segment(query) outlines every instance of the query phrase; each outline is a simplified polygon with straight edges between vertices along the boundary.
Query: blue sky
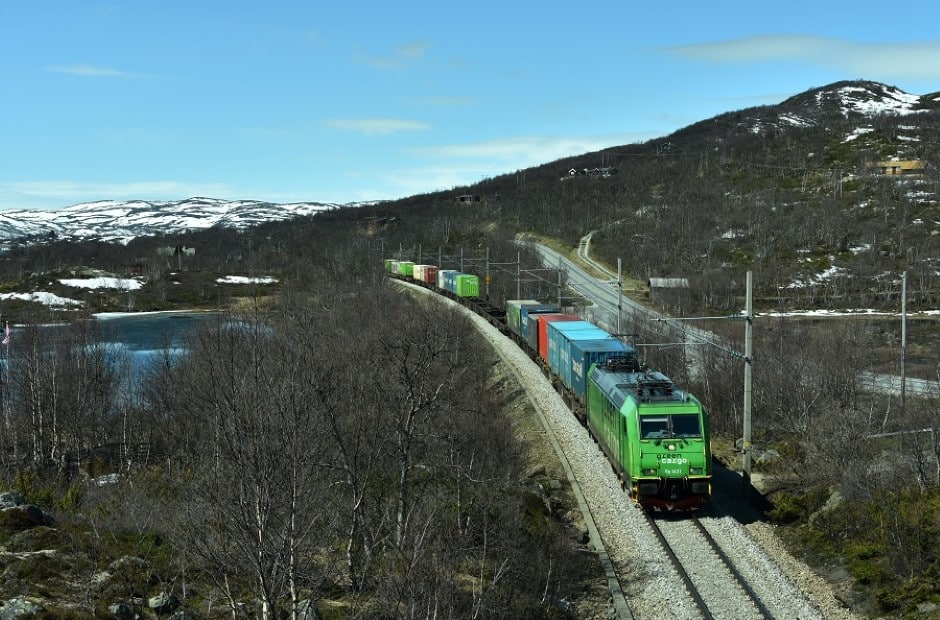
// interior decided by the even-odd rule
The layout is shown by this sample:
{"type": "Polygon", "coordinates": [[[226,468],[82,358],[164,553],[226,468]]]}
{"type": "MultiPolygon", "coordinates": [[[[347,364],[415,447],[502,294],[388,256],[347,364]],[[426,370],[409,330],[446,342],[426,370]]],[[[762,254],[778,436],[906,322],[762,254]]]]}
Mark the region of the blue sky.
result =
{"type": "Polygon", "coordinates": [[[592,2],[358,2],[74,0],[0,0],[0,209],[57,208],[92,200],[214,198],[333,202],[389,199],[450,188],[568,156],[657,137],[720,113],[780,101],[796,93],[844,79],[872,79],[918,95],[940,91],[940,5],[925,3],[907,7],[871,1],[793,1],[768,4],[754,1],[592,2]]]}

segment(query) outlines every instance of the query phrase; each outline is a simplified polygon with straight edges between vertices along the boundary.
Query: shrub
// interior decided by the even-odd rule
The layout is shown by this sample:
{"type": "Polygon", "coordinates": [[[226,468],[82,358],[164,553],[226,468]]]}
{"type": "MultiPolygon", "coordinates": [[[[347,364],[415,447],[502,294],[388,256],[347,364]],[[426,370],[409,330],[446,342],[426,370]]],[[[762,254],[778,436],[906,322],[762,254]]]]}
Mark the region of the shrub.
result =
{"type": "Polygon", "coordinates": [[[64,534],[59,530],[55,528],[44,526],[36,526],[17,533],[11,536],[7,545],[10,551],[20,552],[29,551],[35,551],[51,549],[62,549],[66,547],[69,542],[64,534]]]}
{"type": "Polygon", "coordinates": [[[849,571],[859,584],[864,585],[878,584],[883,581],[885,574],[883,569],[877,559],[871,558],[855,558],[850,560],[847,567],[849,571]]]}
{"type": "Polygon", "coordinates": [[[28,504],[0,511],[0,531],[5,531],[9,534],[20,532],[41,525],[45,522],[45,516],[41,510],[34,505],[28,504]]]}
{"type": "Polygon", "coordinates": [[[774,507],[768,514],[772,521],[781,524],[787,524],[807,520],[809,516],[821,508],[830,495],[829,489],[821,484],[807,488],[804,493],[788,492],[781,492],[773,498],[774,507]]]}

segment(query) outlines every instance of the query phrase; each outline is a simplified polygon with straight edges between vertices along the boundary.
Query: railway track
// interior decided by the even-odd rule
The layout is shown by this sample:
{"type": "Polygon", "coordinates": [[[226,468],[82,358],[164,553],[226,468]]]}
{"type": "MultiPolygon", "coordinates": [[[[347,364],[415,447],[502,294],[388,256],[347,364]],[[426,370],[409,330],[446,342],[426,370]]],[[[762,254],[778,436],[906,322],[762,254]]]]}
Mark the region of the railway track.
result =
{"type": "Polygon", "coordinates": [[[561,457],[589,526],[591,539],[606,572],[612,600],[607,617],[642,620],[660,618],[690,619],[701,618],[741,619],[746,618],[851,618],[851,614],[828,601],[814,602],[788,576],[749,534],[745,524],[723,513],[717,500],[697,518],[650,520],[623,492],[607,460],[560,395],[525,351],[511,341],[501,319],[470,300],[450,300],[465,306],[482,334],[497,349],[523,385],[561,457]],[[655,530],[661,530],[667,545],[662,544],[655,530]]]}
{"type": "Polygon", "coordinates": [[[684,516],[678,519],[665,519],[647,515],[647,522],[679,575],[690,596],[705,619],[725,617],[729,601],[733,601],[736,617],[749,617],[770,619],[775,617],[764,604],[759,596],[736,568],[730,557],[722,549],[698,518],[684,516]]]}

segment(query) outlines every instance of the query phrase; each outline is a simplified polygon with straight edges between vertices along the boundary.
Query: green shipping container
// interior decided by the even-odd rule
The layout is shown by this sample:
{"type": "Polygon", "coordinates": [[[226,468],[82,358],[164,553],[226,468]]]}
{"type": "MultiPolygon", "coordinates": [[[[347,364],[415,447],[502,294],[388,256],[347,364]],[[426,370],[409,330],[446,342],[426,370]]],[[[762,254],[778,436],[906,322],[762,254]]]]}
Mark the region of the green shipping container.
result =
{"type": "Polygon", "coordinates": [[[399,275],[411,277],[413,274],[414,261],[400,261],[398,264],[398,271],[399,275]]]}
{"type": "Polygon", "coordinates": [[[522,332],[521,325],[521,312],[523,306],[532,306],[539,305],[538,300],[506,300],[507,324],[511,331],[521,336],[522,332]]]}
{"type": "Polygon", "coordinates": [[[455,294],[459,297],[479,297],[479,280],[478,276],[469,274],[461,274],[456,277],[455,285],[455,294]]]}

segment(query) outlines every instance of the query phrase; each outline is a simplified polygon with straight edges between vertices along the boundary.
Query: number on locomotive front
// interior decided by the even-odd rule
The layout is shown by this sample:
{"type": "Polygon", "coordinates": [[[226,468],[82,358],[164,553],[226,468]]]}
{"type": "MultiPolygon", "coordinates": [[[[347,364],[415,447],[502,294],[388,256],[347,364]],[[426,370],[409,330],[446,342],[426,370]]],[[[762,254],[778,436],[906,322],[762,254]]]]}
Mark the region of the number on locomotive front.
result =
{"type": "Polygon", "coordinates": [[[660,510],[691,509],[699,507],[710,496],[710,482],[709,451],[705,442],[700,415],[696,413],[678,413],[663,415],[639,415],[640,470],[635,489],[638,501],[646,507],[660,510]]]}

